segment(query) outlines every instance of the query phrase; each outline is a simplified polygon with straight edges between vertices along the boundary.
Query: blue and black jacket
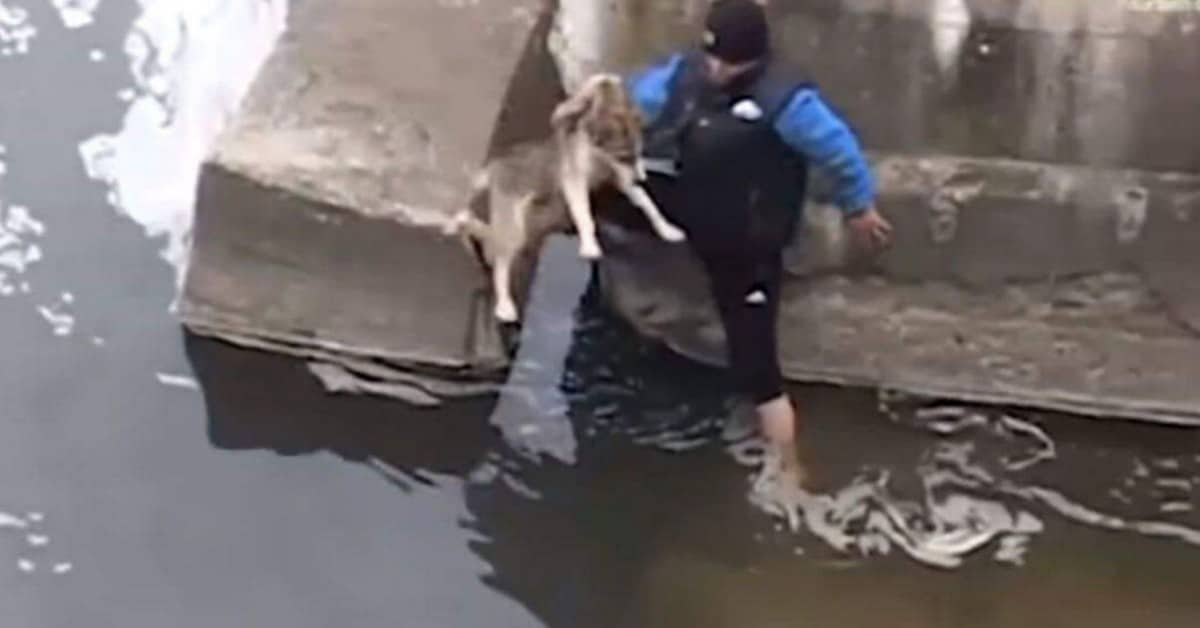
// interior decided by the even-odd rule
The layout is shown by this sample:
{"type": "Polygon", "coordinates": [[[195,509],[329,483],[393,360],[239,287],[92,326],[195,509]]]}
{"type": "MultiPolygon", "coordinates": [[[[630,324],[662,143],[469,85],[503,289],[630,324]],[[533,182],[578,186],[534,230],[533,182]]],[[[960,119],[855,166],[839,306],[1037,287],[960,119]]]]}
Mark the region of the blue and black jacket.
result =
{"type": "Polygon", "coordinates": [[[703,56],[697,51],[675,53],[627,77],[631,96],[646,120],[646,158],[679,178],[683,192],[670,217],[683,225],[699,248],[745,247],[747,237],[753,245],[780,249],[791,235],[806,192],[809,165],[819,168],[833,183],[833,200],[848,217],[871,207],[876,191],[873,177],[854,132],[822,99],[816,86],[784,64],[770,61],[760,71],[732,86],[716,89],[703,80],[703,56]]]}

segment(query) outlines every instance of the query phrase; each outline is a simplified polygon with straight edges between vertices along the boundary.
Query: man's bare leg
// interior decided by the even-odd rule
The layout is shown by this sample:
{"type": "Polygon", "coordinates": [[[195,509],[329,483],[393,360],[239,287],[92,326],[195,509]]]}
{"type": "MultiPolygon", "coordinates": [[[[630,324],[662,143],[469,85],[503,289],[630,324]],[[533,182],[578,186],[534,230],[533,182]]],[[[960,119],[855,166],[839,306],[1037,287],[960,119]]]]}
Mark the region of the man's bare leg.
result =
{"type": "Polygon", "coordinates": [[[767,464],[775,463],[783,479],[803,483],[805,479],[803,470],[796,449],[796,432],[797,414],[790,398],[786,393],[774,399],[757,406],[760,428],[768,446],[767,457],[767,464]]]}

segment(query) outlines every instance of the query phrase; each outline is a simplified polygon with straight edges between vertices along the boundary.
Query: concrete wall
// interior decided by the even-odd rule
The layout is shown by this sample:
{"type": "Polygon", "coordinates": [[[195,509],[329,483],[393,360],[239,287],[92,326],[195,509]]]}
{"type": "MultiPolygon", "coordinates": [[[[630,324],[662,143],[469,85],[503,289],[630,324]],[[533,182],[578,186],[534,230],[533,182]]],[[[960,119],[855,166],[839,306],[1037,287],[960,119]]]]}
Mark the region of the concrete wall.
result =
{"type": "MultiPolygon", "coordinates": [[[[863,257],[847,245],[836,213],[823,204],[819,188],[806,209],[805,232],[789,252],[790,281],[781,334],[784,368],[793,379],[886,386],[935,395],[1161,420],[1200,420],[1200,294],[1190,276],[1200,265],[1200,121],[1200,13],[1129,10],[1117,0],[771,0],[772,22],[785,55],[805,65],[860,133],[880,181],[880,207],[897,225],[896,245],[881,257],[863,257]]],[[[465,373],[488,371],[503,359],[475,290],[484,285],[463,249],[433,229],[465,200],[469,172],[500,145],[545,134],[547,114],[560,94],[594,69],[628,69],[693,38],[707,0],[515,0],[503,3],[362,0],[333,4],[302,0],[294,6],[288,30],[207,168],[197,213],[196,256],[181,312],[193,329],[250,344],[338,362],[375,382],[401,380],[431,364],[465,373]],[[462,286],[459,298],[439,287],[462,286]]],[[[643,333],[701,361],[723,362],[722,339],[696,266],[684,249],[608,228],[609,256],[598,268],[610,302],[643,333]]]]}
{"type": "MultiPolygon", "coordinates": [[[[808,68],[830,98],[854,122],[864,141],[876,151],[947,154],[1178,172],[1200,172],[1200,119],[1194,114],[1200,102],[1200,83],[1194,79],[1200,63],[1200,11],[1138,10],[1150,2],[1132,0],[771,0],[772,25],[784,55],[808,68]]],[[[563,0],[559,29],[572,35],[555,49],[570,81],[582,69],[628,68],[691,38],[708,0],[622,0],[606,3],[563,0]]]]}
{"type": "MultiPolygon", "coordinates": [[[[1198,291],[1188,269],[1200,267],[1200,232],[1193,219],[1200,210],[1200,88],[1200,12],[1128,10],[1118,2],[985,0],[772,0],[772,22],[782,54],[805,67],[860,134],[880,183],[880,207],[898,227],[895,246],[877,259],[864,259],[847,246],[837,214],[817,197],[806,208],[807,223],[788,256],[794,275],[839,272],[841,280],[812,279],[794,283],[788,298],[781,334],[785,366],[793,378],[888,385],[935,394],[1055,407],[1099,414],[1200,416],[1200,396],[1185,390],[1200,357],[1198,291]]],[[[615,229],[610,236],[615,252],[601,267],[612,303],[646,333],[699,360],[723,363],[721,335],[710,310],[693,306],[707,297],[694,263],[685,254],[615,229]]],[[[554,53],[568,83],[597,69],[626,69],[693,39],[704,0],[627,1],[605,4],[563,1],[558,32],[590,34],[560,38],[554,53]]]]}

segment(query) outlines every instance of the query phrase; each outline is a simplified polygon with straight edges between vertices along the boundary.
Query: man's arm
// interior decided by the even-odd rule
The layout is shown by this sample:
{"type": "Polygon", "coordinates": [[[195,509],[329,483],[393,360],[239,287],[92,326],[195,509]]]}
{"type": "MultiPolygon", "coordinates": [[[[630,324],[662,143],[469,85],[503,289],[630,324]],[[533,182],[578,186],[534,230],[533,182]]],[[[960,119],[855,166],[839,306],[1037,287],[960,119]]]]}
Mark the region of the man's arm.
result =
{"type": "Polygon", "coordinates": [[[625,80],[631,98],[642,114],[647,125],[651,124],[661,113],[667,103],[669,95],[670,83],[684,58],[683,54],[677,53],[659,60],[630,74],[625,80]]]}
{"type": "Polygon", "coordinates": [[[832,176],[835,182],[835,201],[843,211],[856,238],[865,246],[885,246],[891,238],[892,226],[875,208],[876,187],[874,179],[857,139],[847,124],[824,103],[815,89],[806,87],[797,93],[776,119],[776,129],[789,146],[807,156],[810,162],[832,176]]]}
{"type": "Polygon", "coordinates": [[[876,191],[874,178],[856,137],[846,123],[828,107],[814,88],[803,88],[795,94],[778,116],[774,126],[785,142],[795,150],[805,155],[812,164],[832,177],[835,183],[835,201],[847,216],[854,216],[867,210],[873,206],[876,191]]]}

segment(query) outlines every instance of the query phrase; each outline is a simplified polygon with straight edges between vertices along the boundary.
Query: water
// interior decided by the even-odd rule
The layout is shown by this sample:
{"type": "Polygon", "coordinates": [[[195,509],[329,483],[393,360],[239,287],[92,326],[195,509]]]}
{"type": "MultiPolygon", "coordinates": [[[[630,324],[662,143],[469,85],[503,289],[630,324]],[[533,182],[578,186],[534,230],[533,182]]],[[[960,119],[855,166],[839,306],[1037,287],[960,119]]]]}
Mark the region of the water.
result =
{"type": "Polygon", "coordinates": [[[576,311],[570,282],[547,276],[516,373],[504,395],[430,409],[365,398],[326,395],[306,365],[185,335],[168,312],[188,245],[190,166],[243,87],[216,72],[259,59],[283,15],[279,3],[3,1],[0,28],[11,53],[0,59],[5,91],[0,100],[0,329],[4,409],[0,425],[0,576],[6,626],[39,628],[91,624],[137,626],[795,626],[1195,626],[1200,615],[1189,581],[1200,565],[1200,439],[1195,432],[945,404],[930,406],[893,396],[818,388],[795,389],[804,410],[804,454],[817,483],[813,494],[782,510],[751,490],[760,449],[726,392],[723,376],[641,343],[597,306],[591,291],[576,311]]]}

